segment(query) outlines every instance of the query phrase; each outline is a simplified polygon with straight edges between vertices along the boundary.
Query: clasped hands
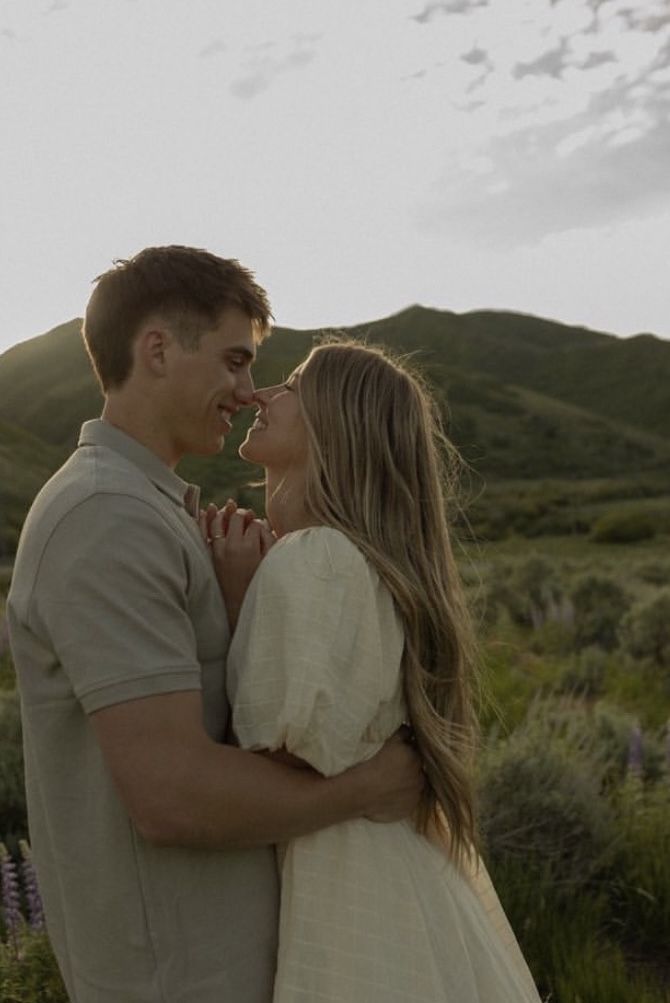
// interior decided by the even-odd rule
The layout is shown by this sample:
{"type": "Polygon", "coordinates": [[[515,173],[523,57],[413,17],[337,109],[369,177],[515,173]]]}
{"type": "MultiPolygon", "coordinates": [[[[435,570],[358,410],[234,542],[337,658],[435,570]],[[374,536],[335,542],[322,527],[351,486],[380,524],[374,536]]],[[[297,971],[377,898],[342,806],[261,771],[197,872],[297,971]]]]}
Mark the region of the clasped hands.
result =
{"type": "Polygon", "coordinates": [[[259,563],[277,540],[266,521],[257,518],[252,510],[239,508],[233,500],[229,499],[221,510],[211,503],[206,510],[200,510],[198,524],[203,540],[210,550],[217,579],[225,603],[231,629],[235,627],[244,596],[259,563]]]}

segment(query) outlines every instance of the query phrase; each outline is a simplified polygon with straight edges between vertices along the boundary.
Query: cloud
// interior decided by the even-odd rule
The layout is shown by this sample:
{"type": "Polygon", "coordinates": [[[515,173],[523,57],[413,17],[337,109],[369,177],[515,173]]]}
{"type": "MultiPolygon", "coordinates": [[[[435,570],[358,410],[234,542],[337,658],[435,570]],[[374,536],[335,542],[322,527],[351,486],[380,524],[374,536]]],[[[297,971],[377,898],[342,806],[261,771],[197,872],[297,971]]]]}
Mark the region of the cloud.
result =
{"type": "Polygon", "coordinates": [[[18,39],[16,32],[9,28],[5,27],[0,30],[0,37],[4,37],[11,41],[14,41],[18,39]]]}
{"type": "Polygon", "coordinates": [[[582,16],[586,5],[578,0],[556,0],[553,11],[563,8],[562,23],[582,24],[581,29],[564,35],[549,32],[539,15],[524,38],[511,27],[509,45],[496,48],[492,33],[482,33],[475,46],[460,57],[475,67],[486,64],[488,71],[451,99],[462,116],[462,140],[428,195],[417,208],[416,222],[422,229],[511,246],[514,234],[527,243],[572,227],[599,225],[652,213],[670,205],[670,183],[667,166],[670,161],[670,0],[646,5],[643,12],[627,6],[625,0],[589,1],[589,7],[599,15],[595,29],[582,16]]]}
{"type": "Polygon", "coordinates": [[[430,22],[437,16],[446,16],[456,14],[465,14],[478,7],[484,7],[488,5],[488,0],[443,0],[439,2],[428,3],[418,15],[413,15],[409,18],[420,24],[425,24],[430,22]]]}
{"type": "MultiPolygon", "coordinates": [[[[272,84],[281,74],[304,68],[316,58],[316,48],[305,48],[305,40],[307,36],[296,36],[297,40],[295,49],[282,58],[274,58],[268,55],[262,58],[257,57],[252,64],[248,73],[232,82],[230,90],[234,96],[244,100],[252,99],[269,88],[272,84]]],[[[312,41],[320,36],[309,36],[312,41]]]]}
{"type": "Polygon", "coordinates": [[[48,8],[44,12],[45,16],[60,11],[65,10],[69,7],[69,3],[64,0],[52,0],[52,2],[48,8]]]}
{"type": "Polygon", "coordinates": [[[480,65],[489,63],[488,54],[486,50],[474,46],[474,47],[460,57],[465,62],[471,65],[480,65]]]}
{"type": "Polygon", "coordinates": [[[517,80],[530,75],[546,75],[560,78],[567,64],[568,44],[566,39],[562,39],[558,47],[550,50],[528,63],[517,63],[513,71],[513,75],[517,80]]]}
{"type": "Polygon", "coordinates": [[[601,51],[599,52],[590,52],[585,61],[580,66],[581,69],[586,70],[593,69],[607,63],[616,63],[616,58],[613,52],[609,51],[601,51]]]}
{"type": "Polygon", "coordinates": [[[422,206],[416,219],[423,230],[464,234],[474,240],[503,245],[532,242],[573,227],[597,225],[651,213],[670,205],[670,186],[666,164],[670,163],[670,132],[666,118],[651,106],[643,108],[627,103],[624,89],[620,90],[618,107],[614,93],[608,96],[609,110],[601,99],[600,114],[583,115],[577,123],[553,123],[498,138],[488,150],[495,171],[475,170],[474,164],[461,165],[461,169],[449,171],[442,180],[448,198],[434,197],[422,206]]]}
{"type": "Polygon", "coordinates": [[[218,38],[214,39],[201,49],[199,50],[198,55],[201,58],[209,58],[223,53],[227,51],[227,47],[225,43],[222,39],[218,38]]]}

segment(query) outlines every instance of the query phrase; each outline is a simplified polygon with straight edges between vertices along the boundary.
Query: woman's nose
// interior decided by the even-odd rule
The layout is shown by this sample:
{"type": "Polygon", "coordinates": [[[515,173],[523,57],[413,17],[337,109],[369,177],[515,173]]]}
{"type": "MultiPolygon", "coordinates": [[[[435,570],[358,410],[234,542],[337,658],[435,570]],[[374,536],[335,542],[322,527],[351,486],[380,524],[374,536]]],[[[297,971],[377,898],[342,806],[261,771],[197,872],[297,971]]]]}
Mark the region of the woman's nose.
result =
{"type": "Polygon", "coordinates": [[[254,391],[253,398],[254,402],[265,405],[278,393],[281,388],[281,385],[275,385],[269,387],[259,388],[254,391]]]}

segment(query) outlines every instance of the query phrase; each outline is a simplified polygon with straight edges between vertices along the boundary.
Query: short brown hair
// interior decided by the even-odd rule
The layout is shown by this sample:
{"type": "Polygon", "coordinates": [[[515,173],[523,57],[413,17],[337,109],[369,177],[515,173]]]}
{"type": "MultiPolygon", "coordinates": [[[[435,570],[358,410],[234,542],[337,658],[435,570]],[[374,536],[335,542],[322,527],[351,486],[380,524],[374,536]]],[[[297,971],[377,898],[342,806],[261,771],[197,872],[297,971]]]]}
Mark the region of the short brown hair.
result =
{"type": "Polygon", "coordinates": [[[205,250],[177,245],[145,248],[130,259],[116,259],[113,267],[95,279],[96,286],[88,302],[82,331],[87,350],[103,392],[120,387],[129,376],[132,366],[132,344],[141,323],[153,313],[159,313],[174,323],[176,336],[184,347],[195,350],[204,331],[217,323],[222,311],[230,306],[239,308],[252,319],[255,339],[260,342],[269,332],[272,315],[266,291],[256,283],[253,273],[234,259],[223,259],[205,250]]]}

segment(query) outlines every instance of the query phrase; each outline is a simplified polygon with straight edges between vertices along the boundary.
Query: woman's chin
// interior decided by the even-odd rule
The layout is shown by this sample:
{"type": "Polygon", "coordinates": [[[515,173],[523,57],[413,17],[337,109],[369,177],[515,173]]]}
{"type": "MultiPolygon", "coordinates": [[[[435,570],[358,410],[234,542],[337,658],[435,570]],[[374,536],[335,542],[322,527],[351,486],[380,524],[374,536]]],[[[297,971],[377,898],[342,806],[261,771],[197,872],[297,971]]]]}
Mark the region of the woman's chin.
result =
{"type": "Polygon", "coordinates": [[[240,444],[238,451],[239,456],[250,463],[262,464],[261,451],[256,448],[253,441],[253,437],[248,434],[246,439],[240,444]]]}

